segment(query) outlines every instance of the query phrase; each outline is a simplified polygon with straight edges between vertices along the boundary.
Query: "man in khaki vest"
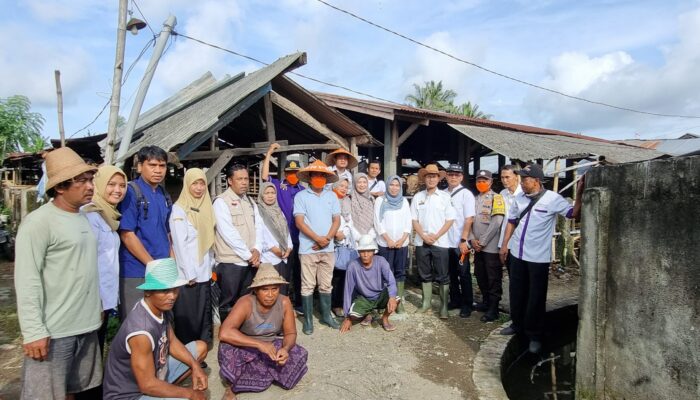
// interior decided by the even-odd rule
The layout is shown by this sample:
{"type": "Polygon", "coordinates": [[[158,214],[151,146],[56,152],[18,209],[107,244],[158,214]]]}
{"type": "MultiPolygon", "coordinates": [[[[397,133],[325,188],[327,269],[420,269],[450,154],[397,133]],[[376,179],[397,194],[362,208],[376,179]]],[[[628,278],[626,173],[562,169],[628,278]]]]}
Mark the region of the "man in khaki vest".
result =
{"type": "Polygon", "coordinates": [[[227,170],[227,182],[229,186],[227,190],[215,199],[213,205],[216,223],[216,235],[214,247],[217,266],[217,280],[221,289],[219,305],[220,318],[223,323],[238,298],[245,294],[253,279],[256,269],[260,263],[260,252],[262,240],[262,225],[257,206],[250,197],[246,195],[248,189],[249,177],[246,167],[240,164],[235,164],[227,170]]]}

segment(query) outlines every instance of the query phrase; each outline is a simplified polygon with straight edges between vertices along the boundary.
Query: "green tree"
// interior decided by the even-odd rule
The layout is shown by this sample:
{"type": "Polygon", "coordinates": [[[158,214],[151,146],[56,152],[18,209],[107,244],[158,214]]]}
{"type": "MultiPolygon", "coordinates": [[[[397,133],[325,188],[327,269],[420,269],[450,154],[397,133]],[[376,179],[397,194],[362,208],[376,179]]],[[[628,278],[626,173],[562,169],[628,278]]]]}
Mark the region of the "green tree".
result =
{"type": "Polygon", "coordinates": [[[411,106],[437,111],[450,112],[454,107],[453,102],[457,95],[455,91],[443,88],[442,81],[436,82],[432,80],[424,83],[423,87],[413,83],[414,93],[407,95],[405,99],[411,106]]]}
{"type": "Polygon", "coordinates": [[[466,103],[464,103],[459,106],[454,107],[450,112],[454,114],[463,115],[469,117],[489,120],[494,116],[491,114],[487,114],[479,110],[479,106],[475,103],[473,104],[469,101],[466,103]]]}
{"type": "Polygon", "coordinates": [[[41,113],[31,112],[31,102],[26,96],[17,95],[6,98],[0,98],[0,160],[4,160],[6,154],[10,152],[37,152],[43,150],[47,145],[48,139],[41,136],[41,132],[45,121],[41,113]]]}

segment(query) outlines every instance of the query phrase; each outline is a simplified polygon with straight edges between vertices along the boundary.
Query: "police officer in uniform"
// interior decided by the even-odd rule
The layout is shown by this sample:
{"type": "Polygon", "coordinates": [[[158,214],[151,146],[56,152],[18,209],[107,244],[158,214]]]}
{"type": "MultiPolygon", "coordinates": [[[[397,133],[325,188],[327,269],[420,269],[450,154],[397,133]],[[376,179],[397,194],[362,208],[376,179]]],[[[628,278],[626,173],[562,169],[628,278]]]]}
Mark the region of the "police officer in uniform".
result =
{"type": "Polygon", "coordinates": [[[482,294],[482,302],[476,305],[476,309],[485,313],[481,318],[481,322],[490,322],[498,319],[498,307],[502,294],[502,265],[499,258],[499,249],[498,245],[501,227],[505,212],[505,202],[502,196],[492,191],[492,173],[487,170],[478,170],[476,176],[476,187],[479,193],[476,198],[476,212],[470,237],[471,246],[474,250],[474,269],[477,283],[482,294]]]}

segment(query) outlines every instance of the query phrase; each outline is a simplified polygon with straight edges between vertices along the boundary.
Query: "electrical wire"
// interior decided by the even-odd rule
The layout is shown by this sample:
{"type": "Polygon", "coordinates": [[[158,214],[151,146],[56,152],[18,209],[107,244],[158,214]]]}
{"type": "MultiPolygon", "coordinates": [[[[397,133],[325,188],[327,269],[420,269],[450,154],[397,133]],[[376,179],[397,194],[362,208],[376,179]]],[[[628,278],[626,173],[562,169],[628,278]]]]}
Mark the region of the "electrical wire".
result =
{"type": "Polygon", "coordinates": [[[146,25],[152,33],[152,34],[155,38],[157,35],[153,29],[145,16],[138,5],[135,0],[132,0],[132,4],[134,4],[134,5],[143,19],[146,24],[146,25]]]}
{"type": "Polygon", "coordinates": [[[315,0],[335,10],[350,16],[374,27],[404,39],[417,45],[438,53],[462,63],[466,64],[502,78],[506,79],[547,92],[595,105],[597,105],[624,111],[641,114],[662,117],[694,119],[700,119],[700,116],[671,114],[658,113],[639,110],[610,104],[564,93],[559,91],[542,86],[519,79],[493,70],[453,55],[443,50],[434,47],[378,24],[351,12],[341,8],[322,0],[315,0]]]}

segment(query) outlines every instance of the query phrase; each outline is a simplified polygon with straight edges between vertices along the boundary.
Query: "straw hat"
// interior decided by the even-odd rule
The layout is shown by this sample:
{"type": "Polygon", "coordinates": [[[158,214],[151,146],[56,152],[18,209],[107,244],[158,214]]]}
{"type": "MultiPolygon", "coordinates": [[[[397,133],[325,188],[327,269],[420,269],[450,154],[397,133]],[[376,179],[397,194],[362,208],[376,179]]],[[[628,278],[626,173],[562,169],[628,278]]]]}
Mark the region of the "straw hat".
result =
{"type": "Polygon", "coordinates": [[[356,249],[357,251],[372,250],[376,252],[378,249],[377,243],[372,235],[366,235],[368,234],[360,236],[360,237],[358,241],[356,249]]]}
{"type": "Polygon", "coordinates": [[[173,258],[164,258],[162,259],[152,260],[146,265],[145,280],[143,284],[137,287],[137,289],[144,290],[166,290],[186,285],[189,281],[179,278],[178,268],[176,262],[173,258]]]}
{"type": "Polygon", "coordinates": [[[327,183],[333,183],[338,181],[338,176],[329,170],[326,164],[319,160],[316,160],[307,167],[302,169],[296,174],[300,181],[309,182],[310,173],[314,172],[318,172],[326,174],[327,183]]]}
{"type": "Polygon", "coordinates": [[[76,153],[71,149],[67,147],[63,147],[50,152],[45,156],[46,170],[48,180],[46,186],[46,190],[50,189],[62,182],[67,181],[83,173],[90,171],[97,172],[97,167],[88,164],[76,153]]]}
{"type": "Polygon", "coordinates": [[[423,181],[424,180],[426,175],[431,174],[438,174],[440,180],[444,179],[446,175],[446,172],[444,171],[439,170],[437,165],[435,164],[430,164],[425,167],[426,168],[421,168],[418,172],[418,176],[421,181],[423,181]]]}
{"type": "Polygon", "coordinates": [[[330,166],[334,166],[336,163],[336,157],[340,154],[344,154],[348,155],[348,164],[347,169],[352,169],[358,166],[358,161],[353,154],[344,149],[341,148],[334,151],[326,156],[325,161],[326,165],[330,166]]]}
{"type": "Polygon", "coordinates": [[[275,269],[273,265],[269,263],[261,263],[249,289],[270,285],[283,285],[288,283],[275,269]]]}

